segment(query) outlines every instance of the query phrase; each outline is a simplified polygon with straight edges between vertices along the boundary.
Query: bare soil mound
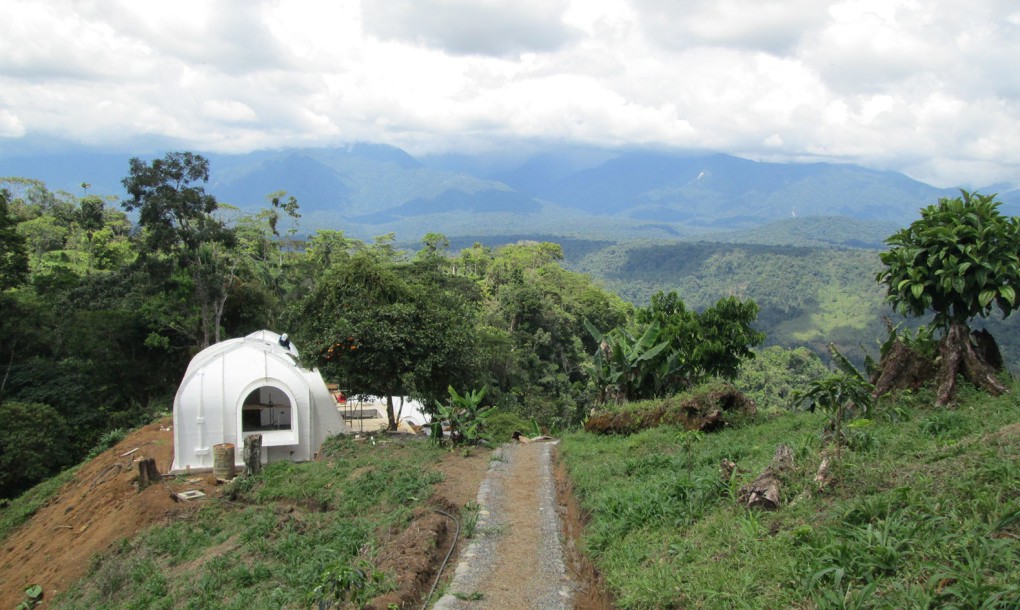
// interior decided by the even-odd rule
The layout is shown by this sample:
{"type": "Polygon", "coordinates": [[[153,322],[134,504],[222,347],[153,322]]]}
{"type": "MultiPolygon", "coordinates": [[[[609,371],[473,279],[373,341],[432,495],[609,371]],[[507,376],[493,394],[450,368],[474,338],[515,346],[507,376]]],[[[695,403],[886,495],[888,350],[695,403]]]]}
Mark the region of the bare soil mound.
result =
{"type": "Polygon", "coordinates": [[[80,468],[73,478],[33,517],[4,540],[0,549],[0,607],[12,608],[22,600],[24,587],[36,583],[44,588],[44,602],[51,600],[86,573],[93,555],[103,552],[118,540],[132,536],[140,530],[198,507],[198,502],[174,502],[168,486],[177,491],[197,489],[209,494],[217,493],[210,474],[192,483],[168,481],[167,485],[155,484],[140,492],[137,488],[138,470],[137,461],[153,457],[161,473],[169,470],[173,455],[172,421],[168,418],[134,431],[122,441],[80,468]]]}

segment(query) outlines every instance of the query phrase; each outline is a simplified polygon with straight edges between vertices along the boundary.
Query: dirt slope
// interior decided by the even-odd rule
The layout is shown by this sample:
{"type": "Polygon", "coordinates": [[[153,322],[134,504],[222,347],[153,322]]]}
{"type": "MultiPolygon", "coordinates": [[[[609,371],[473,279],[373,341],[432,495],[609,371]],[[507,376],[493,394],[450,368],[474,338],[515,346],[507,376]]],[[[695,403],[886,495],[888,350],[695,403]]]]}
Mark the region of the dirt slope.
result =
{"type": "MultiPolygon", "coordinates": [[[[83,466],[55,496],[25,524],[4,540],[0,549],[0,608],[12,608],[22,600],[24,587],[39,583],[44,589],[44,607],[88,572],[91,557],[106,551],[119,540],[131,537],[150,526],[168,522],[185,512],[199,509],[204,501],[174,502],[169,491],[198,490],[216,498],[221,493],[211,474],[197,475],[188,479],[168,479],[139,493],[137,489],[137,462],[144,458],[154,458],[161,473],[169,471],[173,456],[173,439],[170,418],[136,430],[117,445],[83,466]]],[[[385,542],[382,554],[386,569],[394,573],[412,596],[425,595],[439,561],[449,547],[448,541],[442,549],[435,548],[446,537],[447,520],[423,508],[422,519],[415,522],[410,540],[407,535],[385,542]]],[[[452,452],[438,464],[446,480],[437,486],[433,503],[453,512],[474,500],[488,464],[488,451],[476,451],[469,459],[452,452]]]]}
{"type": "MultiPolygon", "coordinates": [[[[564,570],[558,516],[563,507],[557,504],[550,462],[552,446],[539,444],[528,446],[506,446],[506,460],[491,464],[489,451],[477,450],[468,459],[453,451],[438,464],[446,479],[408,530],[381,542],[380,566],[396,576],[398,589],[371,605],[382,609],[393,603],[401,607],[416,607],[431,586],[435,573],[452,540],[449,520],[433,512],[430,507],[440,507],[453,512],[484,494],[492,512],[485,560],[476,557],[463,558],[463,547],[471,541],[460,539],[442,581],[453,579],[453,567],[463,562],[487,569],[475,574],[468,591],[486,594],[483,602],[454,601],[453,607],[490,608],[571,607],[570,590],[585,589],[583,578],[572,583],[564,570]],[[489,494],[478,493],[484,477],[489,494]]],[[[91,557],[151,526],[168,522],[185,512],[200,509],[204,501],[174,502],[170,491],[199,490],[214,498],[220,494],[211,474],[197,475],[186,482],[182,476],[137,492],[137,460],[153,457],[161,473],[169,470],[173,455],[172,432],[169,419],[144,427],[84,466],[34,517],[7,538],[0,548],[0,608],[11,608],[21,602],[25,586],[39,583],[45,590],[44,607],[88,572],[91,557]]],[[[590,607],[578,598],[579,607],[590,607]]]]}
{"type": "MultiPolygon", "coordinates": [[[[154,458],[161,473],[168,471],[172,460],[173,442],[170,419],[147,425],[134,432],[117,445],[82,467],[71,480],[29,521],[3,541],[0,551],[0,608],[12,608],[22,600],[24,586],[37,583],[44,588],[44,600],[51,600],[86,573],[92,555],[102,552],[119,539],[132,536],[142,529],[198,507],[199,502],[174,502],[166,485],[154,485],[140,493],[136,489],[137,461],[143,458],[154,458]],[[123,454],[138,449],[129,455],[123,454]]],[[[210,474],[197,484],[172,483],[176,491],[198,489],[210,494],[215,493],[210,474]]]]}

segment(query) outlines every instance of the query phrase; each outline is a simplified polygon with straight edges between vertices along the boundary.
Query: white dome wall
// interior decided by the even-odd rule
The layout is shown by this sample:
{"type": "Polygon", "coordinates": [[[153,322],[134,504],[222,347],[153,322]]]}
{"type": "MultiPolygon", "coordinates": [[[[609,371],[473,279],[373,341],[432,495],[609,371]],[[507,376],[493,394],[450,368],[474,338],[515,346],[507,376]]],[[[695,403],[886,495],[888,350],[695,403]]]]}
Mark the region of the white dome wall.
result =
{"type": "Polygon", "coordinates": [[[246,397],[257,388],[271,387],[284,394],[290,404],[291,430],[260,431],[263,436],[263,461],[293,460],[303,461],[312,459],[326,436],[339,432],[348,432],[318,371],[302,369],[296,365],[296,348],[279,346],[279,336],[269,331],[260,331],[247,337],[225,341],[203,350],[192,361],[178,390],[174,404],[174,427],[175,455],[171,471],[205,470],[213,468],[213,446],[220,443],[235,444],[235,466],[243,463],[242,407],[246,397]]]}

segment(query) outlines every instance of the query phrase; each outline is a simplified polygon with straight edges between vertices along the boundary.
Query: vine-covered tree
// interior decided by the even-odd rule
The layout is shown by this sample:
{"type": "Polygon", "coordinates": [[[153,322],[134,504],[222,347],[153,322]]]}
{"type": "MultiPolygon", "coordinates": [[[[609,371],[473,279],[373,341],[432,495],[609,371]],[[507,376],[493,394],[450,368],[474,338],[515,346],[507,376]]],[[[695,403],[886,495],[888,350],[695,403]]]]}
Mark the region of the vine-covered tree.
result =
{"type": "MultiPolygon", "coordinates": [[[[921,210],[921,218],[887,239],[890,249],[879,256],[885,268],[876,279],[887,288],[887,300],[904,314],[919,317],[933,313],[933,324],[942,334],[939,346],[939,361],[936,375],[938,404],[947,404],[953,399],[958,375],[997,396],[1007,390],[995,376],[1002,366],[1002,359],[994,339],[986,332],[972,333],[969,324],[974,318],[987,316],[996,308],[1006,317],[1020,305],[1016,292],[1020,279],[1020,220],[1000,214],[995,196],[961,191],[961,197],[939,199],[938,203],[921,210]]],[[[898,356],[884,358],[878,375],[895,376],[894,371],[904,368],[905,351],[898,356]]],[[[879,392],[897,386],[892,381],[879,384],[879,392]]]]}

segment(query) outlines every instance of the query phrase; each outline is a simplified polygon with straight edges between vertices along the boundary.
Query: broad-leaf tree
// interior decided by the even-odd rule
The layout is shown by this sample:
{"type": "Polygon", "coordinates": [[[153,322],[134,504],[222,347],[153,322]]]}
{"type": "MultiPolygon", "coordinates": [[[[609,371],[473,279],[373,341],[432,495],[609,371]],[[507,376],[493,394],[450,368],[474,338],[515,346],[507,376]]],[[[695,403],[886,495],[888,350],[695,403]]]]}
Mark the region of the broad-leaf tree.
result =
{"type": "Polygon", "coordinates": [[[933,324],[944,333],[939,347],[941,358],[937,375],[939,404],[947,404],[954,394],[957,375],[961,374],[971,382],[997,395],[1007,390],[994,376],[997,363],[1002,361],[997,348],[987,333],[972,337],[968,324],[976,317],[987,317],[995,307],[1006,317],[1020,305],[1016,293],[1020,280],[1020,219],[1001,215],[995,196],[961,191],[961,197],[939,199],[938,203],[921,210],[921,218],[886,239],[891,248],[879,256],[886,269],[878,273],[877,280],[886,286],[888,301],[904,314],[920,317],[933,313],[933,324]]]}
{"type": "Polygon", "coordinates": [[[197,347],[202,348],[220,340],[220,320],[227,289],[231,280],[231,265],[224,253],[235,244],[234,233],[213,215],[218,206],[216,199],[205,192],[203,184],[209,179],[209,163],[204,157],[188,152],[174,152],[148,163],[136,158],[130,159],[130,174],[122,182],[130,197],[122,205],[129,211],[137,210],[148,262],[162,254],[161,263],[168,264],[172,282],[179,291],[188,294],[197,311],[197,328],[190,328],[184,319],[168,325],[192,338],[197,347]]]}
{"type": "Polygon", "coordinates": [[[603,335],[591,324],[587,328],[600,345],[594,356],[593,380],[602,399],[612,396],[631,400],[669,395],[686,389],[712,376],[733,379],[736,375],[741,361],[755,357],[751,349],[764,341],[764,334],[752,327],[757,315],[757,305],[752,301],[741,301],[733,297],[723,298],[700,314],[687,308],[674,291],[665,294],[661,291],[653,296],[650,307],[637,309],[636,326],[633,330],[617,328],[603,335]]]}
{"type": "MultiPolygon", "coordinates": [[[[300,337],[306,353],[323,371],[326,376],[357,392],[388,397],[410,395],[423,399],[427,405],[444,394],[449,386],[470,384],[473,368],[475,314],[471,303],[461,294],[422,269],[382,258],[373,248],[359,250],[325,270],[320,281],[302,302],[295,323],[295,335],[300,337]]],[[[397,417],[390,400],[388,411],[390,429],[397,429],[397,417]]]]}

